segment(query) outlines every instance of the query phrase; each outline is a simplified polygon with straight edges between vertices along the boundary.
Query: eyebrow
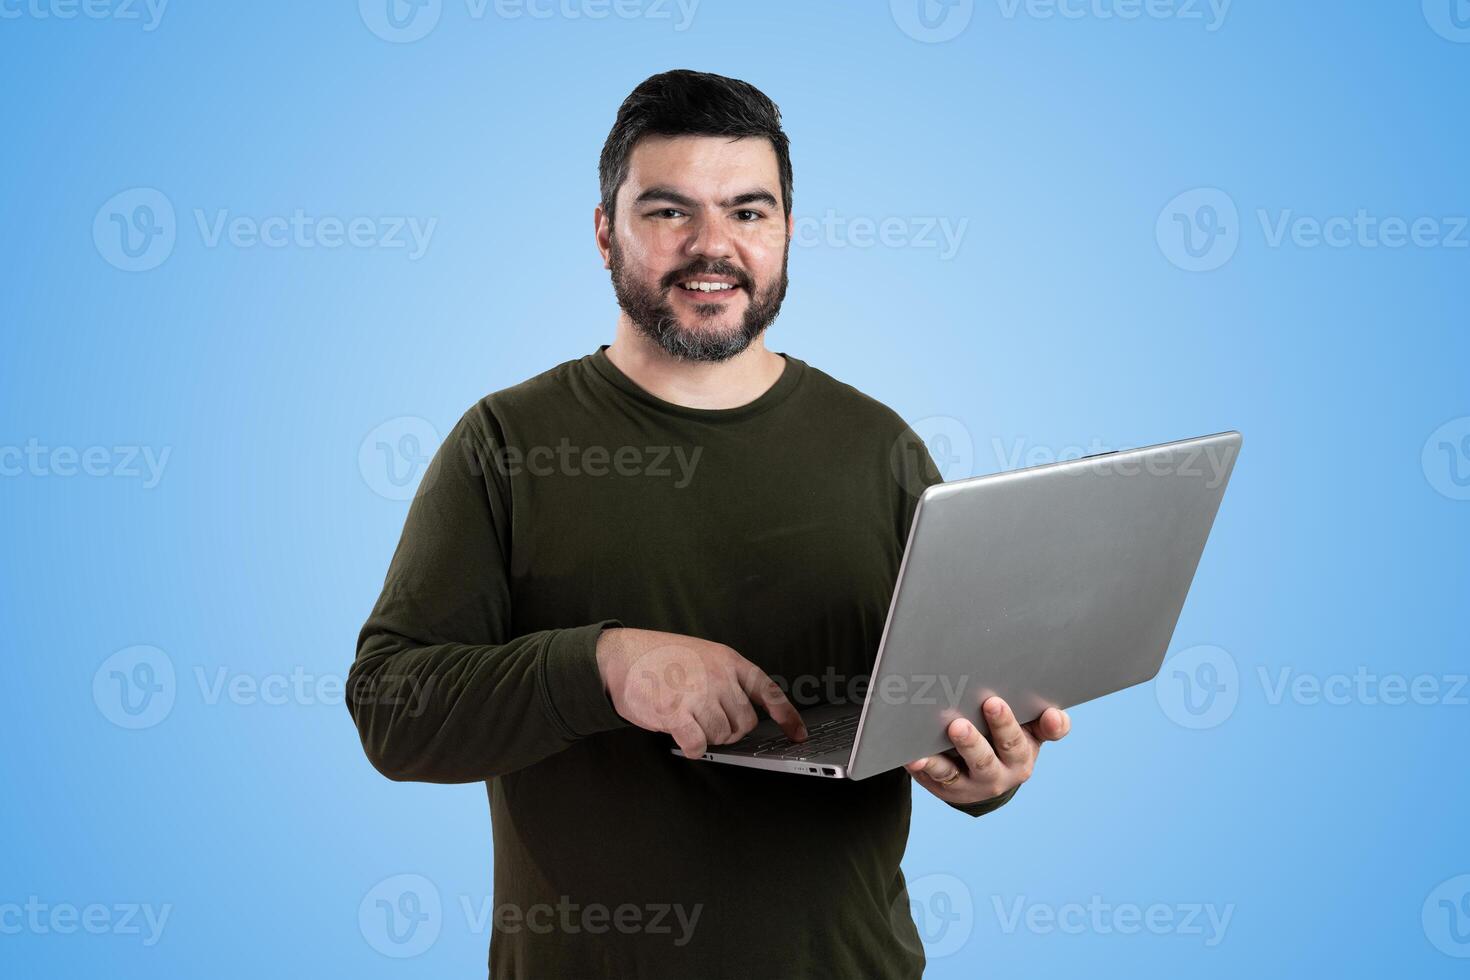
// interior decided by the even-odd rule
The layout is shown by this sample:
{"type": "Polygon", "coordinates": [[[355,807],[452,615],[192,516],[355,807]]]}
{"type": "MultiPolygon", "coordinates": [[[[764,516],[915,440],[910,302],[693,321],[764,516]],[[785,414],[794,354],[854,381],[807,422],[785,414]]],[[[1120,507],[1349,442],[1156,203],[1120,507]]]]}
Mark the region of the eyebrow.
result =
{"type": "MultiPolygon", "coordinates": [[[[696,201],[667,186],[654,186],[643,191],[635,200],[635,205],[653,201],[667,201],[689,209],[697,209],[699,205],[696,201]]],[[[722,208],[730,208],[755,203],[764,204],[774,209],[778,206],[778,201],[772,193],[763,189],[755,189],[716,203],[722,208]]]]}

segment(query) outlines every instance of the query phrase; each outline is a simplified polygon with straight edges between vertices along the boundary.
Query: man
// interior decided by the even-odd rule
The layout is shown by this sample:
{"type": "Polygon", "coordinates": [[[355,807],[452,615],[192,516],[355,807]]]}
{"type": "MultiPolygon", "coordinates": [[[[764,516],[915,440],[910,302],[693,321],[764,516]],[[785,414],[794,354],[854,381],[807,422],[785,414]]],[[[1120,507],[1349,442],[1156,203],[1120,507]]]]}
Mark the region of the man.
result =
{"type": "Polygon", "coordinates": [[[763,337],[786,295],[793,175],[776,105],[746,82],[680,69],[648,78],[624,101],[602,153],[595,235],[621,309],[613,344],[481,400],[462,417],[426,471],[378,602],[360,634],[348,703],[371,762],[393,780],[488,783],[495,852],[491,974],[496,977],[914,977],[925,963],[900,869],[910,817],[910,782],[975,817],[1004,805],[1030,773],[1041,742],[1065,736],[1071,722],[1056,708],[1023,728],[998,697],[985,703],[994,745],[963,719],[948,730],[956,749],[862,781],[831,780],[692,762],[669,752],[671,735],[688,756],[741,738],[767,713],[794,738],[804,737],[799,708],[780,685],[842,698],[871,669],[915,505],[914,492],[940,479],[930,457],[893,411],[795,358],[767,350],[763,337]]]}

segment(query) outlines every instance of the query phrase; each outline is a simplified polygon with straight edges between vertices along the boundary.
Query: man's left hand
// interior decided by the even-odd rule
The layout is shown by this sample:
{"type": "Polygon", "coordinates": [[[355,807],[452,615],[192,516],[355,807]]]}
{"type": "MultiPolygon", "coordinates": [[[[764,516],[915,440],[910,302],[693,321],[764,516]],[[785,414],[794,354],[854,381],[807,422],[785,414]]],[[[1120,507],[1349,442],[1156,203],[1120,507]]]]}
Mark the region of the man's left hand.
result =
{"type": "Polygon", "coordinates": [[[991,696],[982,706],[990,733],[988,740],[971,721],[959,717],[950,723],[947,732],[955,750],[915,760],[905,766],[916,781],[935,796],[949,803],[964,805],[982,802],[1004,794],[1030,778],[1042,743],[1064,738],[1072,727],[1066,712],[1054,707],[1048,708],[1038,719],[1025,725],[1019,724],[1006,702],[998,696],[991,696]]]}

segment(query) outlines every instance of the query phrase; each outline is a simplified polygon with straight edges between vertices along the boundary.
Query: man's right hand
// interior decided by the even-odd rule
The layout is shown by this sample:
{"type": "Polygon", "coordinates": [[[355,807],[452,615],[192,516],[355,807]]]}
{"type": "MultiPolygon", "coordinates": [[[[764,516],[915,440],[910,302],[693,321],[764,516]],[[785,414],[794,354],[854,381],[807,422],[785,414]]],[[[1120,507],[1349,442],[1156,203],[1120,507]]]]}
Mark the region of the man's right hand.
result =
{"type": "Polygon", "coordinates": [[[642,729],[670,734],[689,758],[702,756],[710,744],[732,744],[747,735],[759,722],[754,706],[760,706],[792,740],[806,739],[806,730],[798,712],[781,689],[764,671],[728,646],[686,635],[631,628],[609,628],[600,633],[595,658],[606,690],[618,715],[642,729]]]}

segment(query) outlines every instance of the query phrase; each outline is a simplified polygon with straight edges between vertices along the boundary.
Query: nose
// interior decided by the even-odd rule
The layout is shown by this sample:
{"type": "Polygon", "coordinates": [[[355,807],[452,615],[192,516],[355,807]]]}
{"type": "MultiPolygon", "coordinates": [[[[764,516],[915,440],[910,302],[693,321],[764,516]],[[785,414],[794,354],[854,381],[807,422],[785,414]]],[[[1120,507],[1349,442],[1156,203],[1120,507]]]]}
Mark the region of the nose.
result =
{"type": "Polygon", "coordinates": [[[712,218],[701,218],[692,224],[692,234],[686,245],[686,252],[691,256],[701,256],[709,258],[725,258],[732,254],[731,238],[721,217],[717,216],[712,218]]]}

